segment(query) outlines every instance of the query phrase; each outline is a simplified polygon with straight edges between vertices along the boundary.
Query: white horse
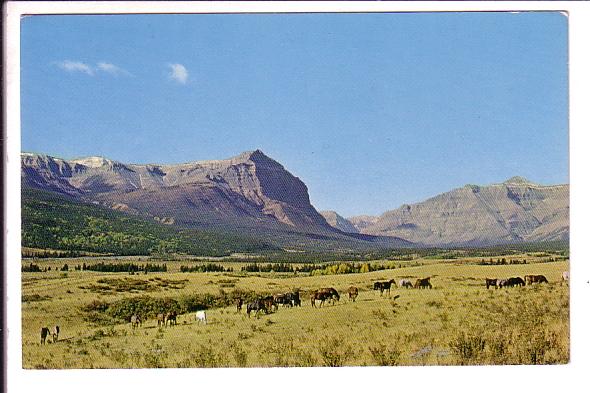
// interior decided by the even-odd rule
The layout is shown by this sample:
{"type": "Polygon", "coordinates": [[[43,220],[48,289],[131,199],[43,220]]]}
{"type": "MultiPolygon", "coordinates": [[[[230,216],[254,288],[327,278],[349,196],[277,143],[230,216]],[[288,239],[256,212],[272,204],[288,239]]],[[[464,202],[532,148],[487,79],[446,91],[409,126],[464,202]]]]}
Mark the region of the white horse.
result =
{"type": "Polygon", "coordinates": [[[207,319],[206,312],[204,311],[197,311],[196,314],[196,321],[202,323],[206,325],[207,323],[207,319]]]}

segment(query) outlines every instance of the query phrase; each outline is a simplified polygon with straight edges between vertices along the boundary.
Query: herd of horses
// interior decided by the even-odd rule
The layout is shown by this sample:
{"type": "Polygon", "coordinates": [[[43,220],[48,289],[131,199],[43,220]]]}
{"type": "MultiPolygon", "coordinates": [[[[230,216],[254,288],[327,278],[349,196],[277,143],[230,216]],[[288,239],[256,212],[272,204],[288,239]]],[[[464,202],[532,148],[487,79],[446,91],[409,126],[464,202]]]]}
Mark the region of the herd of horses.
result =
{"type": "MultiPolygon", "coordinates": [[[[544,275],[525,275],[524,279],[520,277],[513,277],[506,279],[488,278],[487,277],[485,281],[487,290],[491,287],[497,288],[510,287],[530,285],[534,284],[549,283],[547,279],[544,275]]],[[[569,280],[569,272],[563,272],[562,277],[562,282],[569,280]]]]}
{"type": "MultiPolygon", "coordinates": [[[[253,311],[257,317],[261,311],[266,314],[277,311],[279,306],[288,307],[301,307],[300,291],[296,291],[258,297],[246,305],[246,312],[249,318],[253,311]]],[[[549,283],[544,275],[525,275],[524,278],[518,277],[511,277],[506,279],[486,278],[485,283],[487,290],[491,287],[500,288],[549,283]]],[[[321,308],[326,301],[333,305],[340,300],[340,295],[335,288],[329,287],[311,291],[310,300],[312,308],[321,308]]],[[[413,285],[410,279],[404,278],[399,279],[399,288],[432,289],[431,277],[417,279],[413,285]]],[[[156,314],[157,327],[177,326],[177,312],[173,310],[168,312],[156,314]]],[[[59,326],[55,325],[50,329],[46,327],[41,327],[41,344],[48,342],[57,342],[60,330],[59,326]]],[[[385,281],[378,281],[373,283],[373,290],[379,290],[382,297],[385,292],[390,296],[391,286],[398,286],[395,279],[385,281]]],[[[133,314],[130,318],[131,327],[134,330],[142,325],[142,317],[138,314],[133,314]]],[[[349,301],[355,302],[359,292],[359,288],[350,285],[348,292],[349,301]]],[[[238,296],[235,300],[236,311],[240,314],[245,300],[238,296]]],[[[197,322],[207,323],[205,311],[197,311],[196,316],[197,322]]],[[[562,272],[562,282],[569,282],[569,272],[562,272]]]]}

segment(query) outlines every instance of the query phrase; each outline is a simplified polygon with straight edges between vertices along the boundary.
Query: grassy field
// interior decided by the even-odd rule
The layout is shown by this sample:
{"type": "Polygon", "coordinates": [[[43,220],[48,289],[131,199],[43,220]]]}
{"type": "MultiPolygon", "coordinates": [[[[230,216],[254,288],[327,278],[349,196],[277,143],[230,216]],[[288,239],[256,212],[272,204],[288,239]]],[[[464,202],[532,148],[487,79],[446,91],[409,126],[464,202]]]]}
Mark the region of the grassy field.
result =
{"type": "Polygon", "coordinates": [[[301,366],[424,365],[491,364],[546,364],[567,363],[569,359],[569,286],[561,284],[561,273],[569,269],[569,261],[546,262],[547,257],[527,254],[527,264],[488,266],[477,265],[480,258],[452,260],[416,260],[409,266],[363,273],[315,276],[274,273],[249,274],[239,273],[179,273],[179,267],[187,261],[168,262],[168,272],[131,275],[124,273],[102,273],[87,271],[55,271],[65,263],[74,266],[82,260],[68,259],[35,260],[42,268],[52,266],[48,272],[22,274],[22,330],[23,368],[270,367],[301,366]],[[301,289],[303,307],[279,308],[277,312],[250,318],[236,311],[235,306],[207,309],[208,325],[198,324],[193,312],[179,316],[177,327],[158,328],[155,319],[149,319],[136,331],[121,321],[91,318],[83,308],[95,301],[107,304],[140,296],[178,299],[194,295],[230,296],[233,291],[264,293],[275,293],[301,289]],[[433,289],[392,289],[390,297],[372,290],[373,281],[432,276],[433,289]],[[522,287],[486,290],[484,278],[522,276],[526,274],[544,274],[551,283],[522,287]],[[312,309],[307,293],[321,287],[335,287],[342,296],[337,304],[312,309]],[[61,333],[57,343],[42,345],[38,342],[40,327],[59,324],[61,333]],[[345,294],[350,285],[358,286],[360,292],[356,302],[350,302],[345,294]]]}

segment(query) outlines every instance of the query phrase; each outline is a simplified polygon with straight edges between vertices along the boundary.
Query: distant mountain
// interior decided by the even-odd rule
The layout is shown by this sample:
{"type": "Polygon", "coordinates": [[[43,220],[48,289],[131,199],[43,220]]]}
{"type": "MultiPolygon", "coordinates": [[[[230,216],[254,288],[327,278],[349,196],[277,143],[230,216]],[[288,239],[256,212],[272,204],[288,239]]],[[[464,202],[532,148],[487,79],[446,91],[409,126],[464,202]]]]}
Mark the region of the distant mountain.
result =
{"type": "Polygon", "coordinates": [[[28,189],[37,189],[65,194],[80,201],[93,203],[124,212],[149,218],[164,224],[185,228],[213,229],[246,234],[263,239],[284,247],[350,249],[383,247],[402,247],[412,244],[399,238],[344,233],[331,227],[310,203],[307,187],[301,180],[290,173],[280,164],[257,150],[243,153],[232,158],[222,160],[200,161],[174,165],[156,164],[143,165],[122,163],[101,157],[94,157],[66,160],[45,155],[26,153],[21,154],[21,179],[24,192],[28,189]]]}
{"type": "Polygon", "coordinates": [[[349,221],[335,212],[336,211],[321,211],[320,213],[326,220],[329,225],[344,232],[351,233],[359,233],[359,230],[349,221]]]}
{"type": "Polygon", "coordinates": [[[397,236],[422,245],[435,246],[457,245],[478,246],[507,243],[548,241],[569,239],[569,185],[561,185],[545,186],[533,183],[521,177],[513,177],[502,183],[485,186],[469,185],[438,195],[423,202],[407,205],[384,213],[373,222],[369,220],[349,219],[361,233],[385,236],[397,236]]]}
{"type": "Polygon", "coordinates": [[[366,228],[372,225],[377,221],[379,217],[377,216],[361,215],[359,216],[349,217],[347,220],[360,232],[362,233],[365,229],[366,228]]]}

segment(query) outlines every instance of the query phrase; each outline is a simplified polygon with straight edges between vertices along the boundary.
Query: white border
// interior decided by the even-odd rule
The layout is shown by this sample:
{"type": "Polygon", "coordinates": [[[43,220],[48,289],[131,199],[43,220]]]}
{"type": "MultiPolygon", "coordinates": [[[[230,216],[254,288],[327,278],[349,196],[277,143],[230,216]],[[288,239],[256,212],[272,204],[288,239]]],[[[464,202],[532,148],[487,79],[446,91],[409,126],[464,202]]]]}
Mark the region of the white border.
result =
{"type": "Polygon", "coordinates": [[[420,391],[432,390],[493,392],[502,391],[579,391],[588,387],[583,373],[590,370],[589,337],[590,260],[585,245],[585,225],[590,222],[587,173],[590,102],[590,86],[587,76],[590,65],[590,4],[581,2],[222,2],[10,2],[4,4],[3,13],[5,66],[4,71],[6,150],[5,158],[7,203],[5,212],[6,266],[8,331],[7,360],[7,391],[24,391],[97,392],[130,390],[157,392],[173,390],[258,391],[301,392],[322,390],[363,392],[413,389],[420,391]],[[571,363],[565,366],[469,367],[433,367],[314,369],[302,369],[126,370],[92,370],[34,371],[21,369],[20,234],[20,64],[20,17],[27,14],[118,13],[197,13],[346,12],[429,11],[515,11],[520,10],[564,10],[569,16],[570,82],[570,149],[572,300],[571,363]]]}

